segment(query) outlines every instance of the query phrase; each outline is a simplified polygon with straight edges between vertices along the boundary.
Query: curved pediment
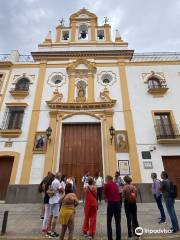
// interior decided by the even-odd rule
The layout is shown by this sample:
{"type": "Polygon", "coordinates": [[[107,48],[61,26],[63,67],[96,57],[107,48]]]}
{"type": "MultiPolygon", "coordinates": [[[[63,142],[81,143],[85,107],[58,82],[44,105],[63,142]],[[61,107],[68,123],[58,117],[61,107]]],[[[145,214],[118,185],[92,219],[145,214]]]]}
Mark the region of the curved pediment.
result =
{"type": "Polygon", "coordinates": [[[96,71],[95,63],[93,63],[83,58],[80,58],[78,59],[74,62],[69,64],[66,70],[67,70],[67,73],[70,74],[70,73],[82,70],[83,71],[85,70],[92,73],[95,73],[96,71]]]}
{"type": "Polygon", "coordinates": [[[93,19],[97,19],[97,16],[94,14],[88,11],[88,10],[84,8],[82,9],[81,9],[77,12],[71,15],[70,18],[71,22],[72,20],[85,19],[89,19],[87,18],[93,19]]]}

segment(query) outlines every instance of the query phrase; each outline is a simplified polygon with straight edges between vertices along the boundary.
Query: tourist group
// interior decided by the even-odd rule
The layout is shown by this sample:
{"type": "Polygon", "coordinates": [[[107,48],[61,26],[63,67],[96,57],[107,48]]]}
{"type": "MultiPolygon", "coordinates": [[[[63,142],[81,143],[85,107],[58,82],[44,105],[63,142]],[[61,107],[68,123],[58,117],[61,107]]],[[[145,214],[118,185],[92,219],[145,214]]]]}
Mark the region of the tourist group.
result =
{"type": "MultiPolygon", "coordinates": [[[[107,240],[113,240],[112,225],[112,219],[114,216],[116,232],[116,240],[121,240],[121,213],[122,203],[124,203],[124,207],[127,220],[127,239],[139,239],[141,238],[136,229],[139,227],[137,215],[137,187],[132,183],[132,179],[130,176],[126,176],[122,179],[119,172],[115,172],[115,176],[113,177],[109,175],[106,175],[105,182],[99,171],[94,177],[90,176],[89,172],[87,171],[82,178],[82,183],[83,193],[84,221],[82,227],[82,236],[86,239],[95,239],[96,228],[97,212],[101,205],[102,199],[104,199],[107,204],[107,240]]],[[[63,240],[67,229],[68,229],[68,240],[72,240],[73,238],[76,208],[80,202],[77,197],[76,192],[76,182],[74,176],[66,176],[59,173],[53,174],[52,172],[48,172],[48,174],[42,181],[39,186],[39,191],[42,195],[43,199],[41,220],[43,220],[42,233],[49,238],[59,238],[59,240],[63,240]],[[60,234],[55,231],[57,222],[61,223],[61,230],[60,234]]],[[[164,170],[161,174],[161,180],[158,179],[156,173],[151,173],[152,183],[152,193],[159,209],[160,213],[159,224],[163,224],[166,220],[166,217],[162,201],[163,198],[172,224],[172,233],[175,233],[179,231],[179,225],[174,207],[175,199],[177,196],[177,187],[169,180],[168,175],[164,170]]]]}

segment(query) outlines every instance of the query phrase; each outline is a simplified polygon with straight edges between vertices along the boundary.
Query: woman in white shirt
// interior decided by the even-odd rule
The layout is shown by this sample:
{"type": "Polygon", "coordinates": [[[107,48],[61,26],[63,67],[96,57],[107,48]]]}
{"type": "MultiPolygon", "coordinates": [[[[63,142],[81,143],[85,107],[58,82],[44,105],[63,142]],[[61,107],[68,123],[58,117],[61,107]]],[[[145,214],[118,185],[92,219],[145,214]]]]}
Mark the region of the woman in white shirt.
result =
{"type": "Polygon", "coordinates": [[[104,183],[104,181],[102,177],[101,178],[101,173],[99,172],[98,171],[94,179],[94,180],[97,190],[97,202],[98,200],[101,205],[102,195],[104,183]]]}

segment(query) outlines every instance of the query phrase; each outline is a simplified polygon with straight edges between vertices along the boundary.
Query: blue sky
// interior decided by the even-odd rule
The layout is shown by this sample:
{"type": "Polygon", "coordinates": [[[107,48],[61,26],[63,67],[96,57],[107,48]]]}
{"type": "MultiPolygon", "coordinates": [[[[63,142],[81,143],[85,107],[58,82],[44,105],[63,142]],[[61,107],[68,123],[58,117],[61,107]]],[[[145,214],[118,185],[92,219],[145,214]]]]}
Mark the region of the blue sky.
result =
{"type": "Polygon", "coordinates": [[[99,25],[103,23],[104,16],[108,16],[110,20],[109,21],[112,27],[112,34],[114,35],[116,29],[118,29],[123,39],[129,43],[129,48],[139,52],[168,51],[175,51],[180,52],[180,0],[105,0],[22,0],[0,0],[0,53],[8,53],[13,49],[19,50],[21,54],[27,54],[33,51],[37,50],[37,45],[42,42],[50,29],[54,37],[55,29],[58,24],[58,19],[65,18],[65,25],[68,25],[69,21],[69,16],[73,13],[84,7],[98,16],[99,20],[99,25]]]}

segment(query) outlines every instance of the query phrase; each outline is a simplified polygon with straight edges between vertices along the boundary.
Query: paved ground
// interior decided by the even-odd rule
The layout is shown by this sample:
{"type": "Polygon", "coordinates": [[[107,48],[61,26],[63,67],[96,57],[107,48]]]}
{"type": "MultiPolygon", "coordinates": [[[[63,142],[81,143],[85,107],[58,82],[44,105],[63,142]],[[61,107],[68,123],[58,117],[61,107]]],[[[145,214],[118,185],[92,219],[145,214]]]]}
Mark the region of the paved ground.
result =
{"type": "MultiPolygon", "coordinates": [[[[41,208],[40,204],[0,204],[0,228],[2,224],[3,211],[8,210],[9,212],[8,223],[7,228],[7,232],[5,236],[0,238],[1,239],[42,239],[41,228],[42,222],[39,217],[41,208]]],[[[169,217],[167,217],[167,223],[160,225],[156,222],[158,222],[159,213],[155,204],[153,203],[143,203],[145,204],[138,203],[138,213],[139,225],[143,228],[154,230],[161,229],[161,230],[166,229],[167,231],[170,227],[169,217]]],[[[107,204],[103,203],[98,211],[97,222],[97,228],[96,239],[106,239],[106,205],[107,204]]],[[[75,227],[75,235],[76,239],[82,239],[81,235],[81,231],[83,220],[83,207],[81,203],[77,210],[76,214],[75,227]]],[[[180,240],[180,234],[147,234],[143,234],[143,239],[155,239],[159,240],[164,239],[172,239],[180,240]]],[[[124,209],[122,209],[122,235],[124,239],[127,235],[126,219],[125,216],[124,209]]],[[[177,201],[176,204],[177,215],[180,223],[180,201],[177,201]]],[[[60,227],[58,224],[57,231],[60,231],[60,227]]],[[[114,221],[113,224],[114,227],[114,221]]]]}

